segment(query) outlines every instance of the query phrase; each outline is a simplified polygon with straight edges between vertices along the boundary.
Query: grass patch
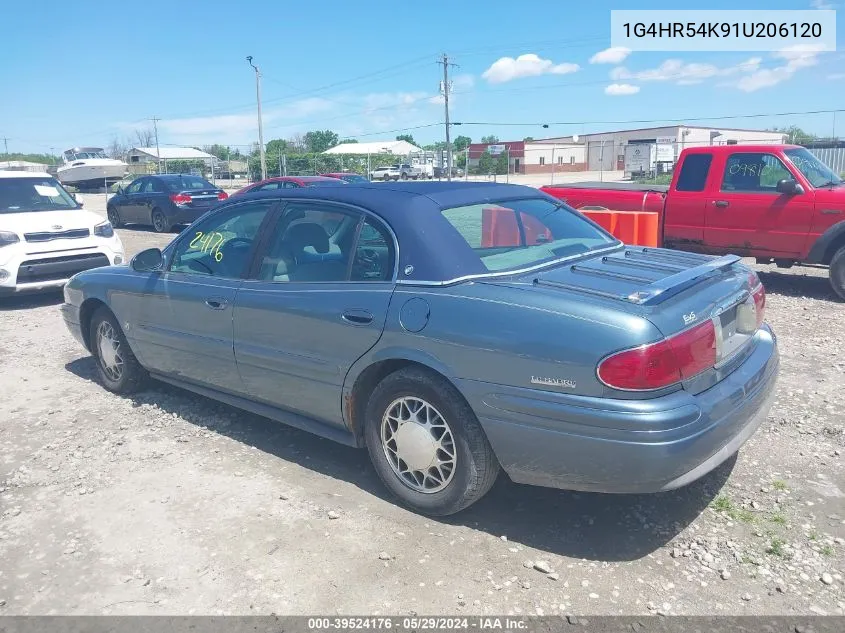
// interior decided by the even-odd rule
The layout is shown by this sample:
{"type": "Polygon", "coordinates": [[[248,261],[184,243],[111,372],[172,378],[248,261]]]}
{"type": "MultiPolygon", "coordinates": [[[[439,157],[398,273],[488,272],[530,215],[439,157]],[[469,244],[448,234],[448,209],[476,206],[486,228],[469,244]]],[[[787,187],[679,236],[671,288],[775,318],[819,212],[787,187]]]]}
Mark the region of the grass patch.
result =
{"type": "Polygon", "coordinates": [[[834,555],[834,549],[833,547],[829,545],[825,545],[825,546],[821,548],[821,554],[825,556],[830,557],[834,555]]]}
{"type": "Polygon", "coordinates": [[[808,535],[808,539],[811,541],[817,541],[818,539],[818,535],[816,532],[812,532],[808,535]]]}
{"type": "Polygon", "coordinates": [[[770,554],[776,556],[783,558],[786,554],[784,547],[786,542],[777,537],[772,538],[768,547],[766,551],[770,554]]]}
{"type": "Polygon", "coordinates": [[[786,482],[782,480],[775,480],[772,482],[772,486],[775,490],[780,491],[784,491],[788,490],[786,482]]]}
{"type": "Polygon", "coordinates": [[[712,502],[711,507],[718,512],[723,512],[728,515],[731,519],[745,523],[752,523],[755,519],[754,515],[750,511],[737,507],[730,498],[725,495],[720,495],[712,502]]]}
{"type": "Polygon", "coordinates": [[[782,526],[786,525],[786,518],[784,514],[780,512],[772,514],[769,518],[771,522],[776,524],[782,526]]]}

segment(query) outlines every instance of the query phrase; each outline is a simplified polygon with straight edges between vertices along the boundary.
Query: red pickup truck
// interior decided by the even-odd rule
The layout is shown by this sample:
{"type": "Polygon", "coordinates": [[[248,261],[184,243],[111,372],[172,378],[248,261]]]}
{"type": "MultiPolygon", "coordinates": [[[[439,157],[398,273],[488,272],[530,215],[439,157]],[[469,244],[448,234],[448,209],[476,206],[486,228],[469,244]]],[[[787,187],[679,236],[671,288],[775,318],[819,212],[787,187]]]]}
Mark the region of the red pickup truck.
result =
{"type": "Polygon", "coordinates": [[[689,148],[682,151],[670,186],[594,183],[541,187],[547,192],[575,208],[604,208],[617,211],[654,211],[659,213],[660,244],[668,248],[713,254],[731,253],[756,258],[759,263],[773,263],[787,268],[797,264],[828,266],[831,284],[837,295],[845,300],[845,182],[804,147],[789,145],[726,145],[689,148]]]}

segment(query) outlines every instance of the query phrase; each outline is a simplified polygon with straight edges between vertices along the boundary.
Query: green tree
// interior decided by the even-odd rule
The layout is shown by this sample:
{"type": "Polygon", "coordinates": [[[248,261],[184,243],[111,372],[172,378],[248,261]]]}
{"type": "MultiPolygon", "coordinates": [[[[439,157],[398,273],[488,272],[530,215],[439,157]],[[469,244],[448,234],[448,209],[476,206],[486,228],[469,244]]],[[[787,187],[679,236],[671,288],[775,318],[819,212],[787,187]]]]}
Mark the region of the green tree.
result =
{"type": "Polygon", "coordinates": [[[265,153],[268,156],[277,156],[281,154],[289,153],[291,150],[287,141],[283,139],[273,139],[266,144],[265,153]]]}
{"type": "Polygon", "coordinates": [[[455,151],[463,151],[472,143],[472,139],[467,136],[459,135],[454,139],[453,144],[455,151]]]}
{"type": "Polygon", "coordinates": [[[497,136],[493,135],[489,135],[481,138],[481,143],[488,144],[495,144],[499,142],[499,138],[497,136]]]}
{"type": "Polygon", "coordinates": [[[535,137],[527,136],[525,138],[524,136],[523,142],[532,142],[536,139],[533,138],[535,137]]]}
{"type": "Polygon", "coordinates": [[[779,128],[775,127],[768,131],[780,132],[786,134],[788,143],[799,144],[808,143],[822,138],[812,133],[807,132],[797,126],[793,125],[791,126],[779,128]]]}
{"type": "Polygon", "coordinates": [[[445,141],[441,141],[423,146],[423,149],[427,151],[442,151],[446,149],[446,145],[445,141]]]}
{"type": "Polygon", "coordinates": [[[204,147],[202,151],[217,157],[218,159],[222,160],[226,160],[230,158],[234,154],[228,146],[224,146],[220,144],[212,144],[204,147]]]}
{"type": "Polygon", "coordinates": [[[310,131],[306,133],[303,140],[307,152],[318,153],[323,152],[337,145],[339,141],[338,134],[330,130],[322,131],[310,131]]]}
{"type": "Polygon", "coordinates": [[[402,134],[395,137],[397,141],[405,141],[411,144],[416,146],[417,144],[412,135],[410,134],[402,134]]]}
{"type": "Polygon", "coordinates": [[[9,153],[0,153],[0,161],[25,161],[50,165],[48,164],[60,163],[61,161],[60,157],[45,153],[44,154],[24,153],[13,152],[9,153]]]}

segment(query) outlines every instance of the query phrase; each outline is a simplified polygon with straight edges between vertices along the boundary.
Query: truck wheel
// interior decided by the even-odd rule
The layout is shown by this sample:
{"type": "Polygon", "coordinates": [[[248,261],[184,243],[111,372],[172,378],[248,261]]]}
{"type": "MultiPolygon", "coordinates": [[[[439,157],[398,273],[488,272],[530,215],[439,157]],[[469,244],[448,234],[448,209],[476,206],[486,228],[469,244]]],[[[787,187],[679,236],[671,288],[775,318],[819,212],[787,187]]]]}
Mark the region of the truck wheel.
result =
{"type": "Polygon", "coordinates": [[[407,173],[403,173],[402,172],[401,177],[403,180],[407,180],[408,178],[408,177],[407,173]]]}
{"type": "Polygon", "coordinates": [[[842,246],[834,255],[830,263],[829,272],[830,282],[834,291],[840,299],[845,300],[845,246],[842,246]]]}

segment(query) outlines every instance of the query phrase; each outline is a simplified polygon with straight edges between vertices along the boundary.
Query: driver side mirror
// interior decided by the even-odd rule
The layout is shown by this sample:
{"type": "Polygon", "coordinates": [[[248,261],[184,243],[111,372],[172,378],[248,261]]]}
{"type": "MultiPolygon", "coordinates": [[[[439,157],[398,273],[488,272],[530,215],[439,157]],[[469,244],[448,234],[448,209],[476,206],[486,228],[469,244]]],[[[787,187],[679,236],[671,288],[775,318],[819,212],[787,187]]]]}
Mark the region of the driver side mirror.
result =
{"type": "Polygon", "coordinates": [[[802,186],[793,179],[782,179],[777,182],[776,189],[779,193],[790,195],[804,194],[804,190],[802,186]]]}
{"type": "Polygon", "coordinates": [[[76,203],[81,207],[83,206],[84,202],[84,200],[82,196],[77,193],[72,193],[74,194],[71,194],[76,203]]]}
{"type": "Polygon", "coordinates": [[[152,272],[162,270],[164,261],[163,255],[160,249],[156,248],[150,248],[140,252],[133,257],[130,264],[132,269],[138,272],[152,272]]]}

